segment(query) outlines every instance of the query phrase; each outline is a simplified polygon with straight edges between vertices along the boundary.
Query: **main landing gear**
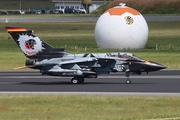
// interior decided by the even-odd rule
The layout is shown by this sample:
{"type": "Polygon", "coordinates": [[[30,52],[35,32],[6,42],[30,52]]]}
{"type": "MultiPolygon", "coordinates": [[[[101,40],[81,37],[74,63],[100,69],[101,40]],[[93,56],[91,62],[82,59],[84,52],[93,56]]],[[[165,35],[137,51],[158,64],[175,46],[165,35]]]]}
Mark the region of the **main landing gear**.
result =
{"type": "MultiPolygon", "coordinates": [[[[80,76],[75,76],[71,79],[71,83],[74,84],[80,84],[84,83],[84,77],[80,76]]],[[[126,72],[125,76],[127,77],[126,84],[131,84],[131,81],[129,77],[130,77],[130,72],[126,72]]]]}
{"type": "Polygon", "coordinates": [[[71,83],[76,84],[80,84],[84,83],[84,77],[79,77],[75,76],[75,77],[71,79],[71,83]]]}
{"type": "Polygon", "coordinates": [[[127,76],[126,84],[131,84],[131,82],[130,77],[129,79],[130,73],[128,72],[126,72],[126,78],[127,76]]]}

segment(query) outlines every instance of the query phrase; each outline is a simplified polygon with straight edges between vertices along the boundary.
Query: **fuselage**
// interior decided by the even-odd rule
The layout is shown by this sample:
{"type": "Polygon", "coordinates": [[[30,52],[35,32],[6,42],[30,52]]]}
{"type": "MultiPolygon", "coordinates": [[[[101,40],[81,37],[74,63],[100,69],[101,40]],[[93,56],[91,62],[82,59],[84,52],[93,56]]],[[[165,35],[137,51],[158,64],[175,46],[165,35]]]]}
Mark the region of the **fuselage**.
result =
{"type": "Polygon", "coordinates": [[[60,58],[57,58],[45,59],[41,61],[38,61],[34,62],[34,65],[36,65],[35,69],[40,69],[45,71],[46,69],[49,71],[56,71],[56,70],[60,72],[74,71],[80,70],[81,71],[89,71],[93,72],[97,74],[107,74],[111,72],[124,72],[128,71],[129,72],[133,72],[139,74],[142,72],[147,72],[156,71],[162,69],[166,68],[165,67],[157,63],[142,59],[138,57],[133,54],[129,53],[99,53],[95,54],[67,54],[60,58]],[[48,68],[48,65],[53,65],[51,64],[55,65],[51,68],[48,68]],[[44,68],[41,66],[45,66],[44,68]]]}

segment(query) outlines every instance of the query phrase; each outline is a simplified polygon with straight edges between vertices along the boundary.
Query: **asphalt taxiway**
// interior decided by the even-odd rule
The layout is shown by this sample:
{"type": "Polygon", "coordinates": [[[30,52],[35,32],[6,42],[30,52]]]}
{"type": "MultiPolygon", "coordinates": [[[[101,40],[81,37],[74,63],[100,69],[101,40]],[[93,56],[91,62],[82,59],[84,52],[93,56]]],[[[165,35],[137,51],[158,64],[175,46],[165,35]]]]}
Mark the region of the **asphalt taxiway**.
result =
{"type": "MultiPolygon", "coordinates": [[[[15,22],[19,23],[24,22],[91,22],[91,21],[95,22],[97,21],[99,17],[90,17],[92,16],[88,17],[65,17],[59,16],[61,17],[17,17],[19,18],[11,17],[6,17],[0,18],[0,22],[4,22],[6,23],[11,22],[15,22]]],[[[180,20],[180,16],[144,16],[145,20],[148,21],[178,21],[180,20]]]]}
{"type": "Polygon", "coordinates": [[[99,92],[130,92],[151,93],[180,93],[180,70],[163,70],[161,71],[154,72],[147,74],[143,73],[142,75],[132,75],[131,78],[132,83],[130,84],[126,84],[125,82],[126,78],[123,73],[119,73],[107,75],[102,75],[95,79],[85,79],[85,80],[84,84],[74,84],[70,83],[71,77],[65,77],[43,76],[37,71],[0,71],[0,92],[15,92],[13,91],[20,92],[99,92]]]}

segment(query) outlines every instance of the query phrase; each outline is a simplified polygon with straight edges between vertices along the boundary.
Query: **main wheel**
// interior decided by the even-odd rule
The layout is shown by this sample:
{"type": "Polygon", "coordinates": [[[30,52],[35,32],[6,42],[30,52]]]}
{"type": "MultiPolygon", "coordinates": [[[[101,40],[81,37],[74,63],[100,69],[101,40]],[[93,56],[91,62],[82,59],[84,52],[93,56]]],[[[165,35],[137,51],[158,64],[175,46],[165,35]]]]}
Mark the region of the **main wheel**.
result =
{"type": "Polygon", "coordinates": [[[126,82],[126,84],[131,84],[131,80],[129,79],[127,79],[126,82]]]}
{"type": "Polygon", "coordinates": [[[72,78],[71,81],[71,83],[76,84],[80,83],[78,82],[80,81],[76,78],[72,78]]]}

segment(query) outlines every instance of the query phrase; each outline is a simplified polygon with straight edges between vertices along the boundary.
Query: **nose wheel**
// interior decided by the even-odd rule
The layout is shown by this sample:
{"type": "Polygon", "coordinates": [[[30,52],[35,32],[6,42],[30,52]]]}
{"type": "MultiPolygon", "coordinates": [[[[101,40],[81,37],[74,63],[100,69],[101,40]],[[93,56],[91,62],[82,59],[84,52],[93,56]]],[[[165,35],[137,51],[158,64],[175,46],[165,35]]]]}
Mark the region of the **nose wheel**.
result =
{"type": "Polygon", "coordinates": [[[129,79],[127,79],[126,82],[126,84],[131,84],[131,80],[129,79]]]}

